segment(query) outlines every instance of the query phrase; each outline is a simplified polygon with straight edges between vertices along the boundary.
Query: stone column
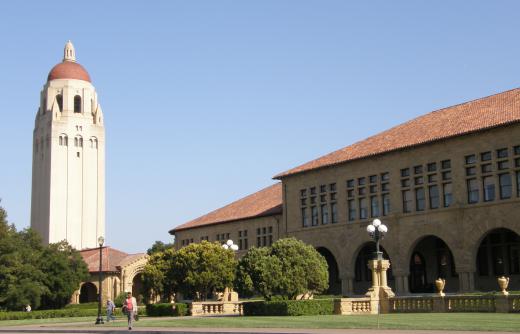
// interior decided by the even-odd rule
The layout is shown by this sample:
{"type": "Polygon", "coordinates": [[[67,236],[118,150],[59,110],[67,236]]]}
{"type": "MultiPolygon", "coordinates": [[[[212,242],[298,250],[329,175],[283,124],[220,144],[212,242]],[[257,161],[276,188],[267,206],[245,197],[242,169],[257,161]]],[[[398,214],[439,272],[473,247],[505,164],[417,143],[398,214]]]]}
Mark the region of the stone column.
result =
{"type": "Polygon", "coordinates": [[[399,295],[405,295],[409,294],[409,292],[408,273],[404,274],[400,273],[402,274],[394,274],[396,286],[396,293],[399,295]]]}
{"type": "Polygon", "coordinates": [[[349,296],[353,295],[353,290],[354,278],[349,275],[345,275],[340,277],[341,281],[341,285],[342,295],[345,296],[349,296]]]}
{"type": "Polygon", "coordinates": [[[460,271],[462,272],[458,272],[459,278],[459,292],[471,292],[475,290],[475,280],[474,282],[475,277],[474,276],[475,272],[473,271],[460,271]]]}

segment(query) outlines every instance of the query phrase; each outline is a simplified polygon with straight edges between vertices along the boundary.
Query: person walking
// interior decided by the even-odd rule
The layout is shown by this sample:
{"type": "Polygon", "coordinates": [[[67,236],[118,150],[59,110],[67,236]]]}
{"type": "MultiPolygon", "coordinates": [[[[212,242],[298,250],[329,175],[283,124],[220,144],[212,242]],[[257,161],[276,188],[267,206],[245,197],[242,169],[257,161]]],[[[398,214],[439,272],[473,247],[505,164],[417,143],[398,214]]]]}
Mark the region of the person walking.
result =
{"type": "Polygon", "coordinates": [[[132,330],[134,318],[136,313],[137,313],[137,302],[135,297],[133,297],[131,292],[128,292],[124,303],[124,307],[126,310],[126,312],[128,320],[128,330],[132,330]]]}
{"type": "Polygon", "coordinates": [[[107,318],[107,322],[109,322],[111,320],[115,320],[115,316],[113,315],[115,308],[115,304],[109,299],[108,298],[106,305],[107,318]]]}

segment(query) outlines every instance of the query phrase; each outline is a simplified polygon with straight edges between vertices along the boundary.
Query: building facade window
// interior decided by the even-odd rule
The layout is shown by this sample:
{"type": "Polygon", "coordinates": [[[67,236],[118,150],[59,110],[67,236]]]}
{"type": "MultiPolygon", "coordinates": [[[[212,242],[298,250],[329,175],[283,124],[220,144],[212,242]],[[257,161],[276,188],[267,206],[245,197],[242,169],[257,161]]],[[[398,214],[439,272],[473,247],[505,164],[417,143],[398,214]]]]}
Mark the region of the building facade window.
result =
{"type": "Polygon", "coordinates": [[[311,220],[312,226],[316,226],[319,225],[318,219],[319,220],[318,214],[318,210],[316,206],[312,206],[311,209],[311,220]]]}
{"type": "Polygon", "coordinates": [[[425,207],[425,193],[424,188],[418,188],[416,189],[415,190],[416,209],[416,211],[424,211],[425,207]]]}
{"type": "Polygon", "coordinates": [[[467,182],[468,202],[470,204],[478,203],[479,199],[479,188],[478,184],[477,179],[473,178],[474,179],[468,179],[467,182]]]}
{"type": "Polygon", "coordinates": [[[248,248],[248,231],[246,230],[242,230],[238,231],[238,244],[239,250],[247,250],[248,248]]]}
{"type": "Polygon", "coordinates": [[[320,208],[321,212],[321,221],[323,225],[328,224],[329,222],[329,218],[328,220],[329,215],[328,211],[328,207],[326,204],[322,204],[320,208]]]}
{"type": "Polygon", "coordinates": [[[483,184],[483,198],[485,202],[492,201],[496,200],[495,199],[495,184],[494,177],[492,176],[486,176],[485,178],[484,176],[482,180],[483,184]]]}
{"type": "Polygon", "coordinates": [[[390,211],[390,197],[388,193],[386,193],[382,195],[383,211],[382,213],[384,217],[385,216],[388,215],[390,211]]]}
{"type": "Polygon", "coordinates": [[[273,241],[273,230],[272,226],[267,227],[257,228],[257,247],[264,247],[271,246],[273,241]]]}
{"type": "Polygon", "coordinates": [[[512,197],[512,183],[511,176],[509,173],[499,174],[500,199],[508,199],[512,197]]]}
{"type": "Polygon", "coordinates": [[[333,202],[332,204],[331,202],[331,223],[333,223],[333,224],[338,222],[337,207],[337,203],[333,202]]]}
{"type": "Polygon", "coordinates": [[[452,202],[452,184],[450,183],[444,183],[443,186],[443,206],[446,207],[447,207],[451,206],[452,202]]]}
{"type": "Polygon", "coordinates": [[[378,197],[376,196],[372,196],[370,197],[371,207],[371,217],[377,217],[380,215],[379,210],[379,204],[378,197]]]}
{"type": "Polygon", "coordinates": [[[403,211],[404,213],[408,213],[412,212],[412,204],[413,200],[412,199],[412,195],[410,190],[406,190],[402,192],[403,204],[403,211]]]}
{"type": "Polygon", "coordinates": [[[80,113],[82,112],[82,108],[81,97],[79,95],[75,95],[74,98],[74,113],[80,113]]]}
{"type": "Polygon", "coordinates": [[[439,190],[437,185],[433,185],[429,187],[429,203],[430,209],[435,209],[439,208],[439,190]]]}
{"type": "Polygon", "coordinates": [[[348,200],[348,219],[349,221],[353,221],[356,220],[356,214],[357,216],[356,209],[356,205],[355,200],[348,200]]]}
{"type": "Polygon", "coordinates": [[[359,218],[362,219],[367,219],[368,217],[368,212],[367,199],[365,198],[360,198],[359,201],[359,218]]]}
{"type": "Polygon", "coordinates": [[[309,225],[307,213],[307,208],[303,207],[302,209],[301,207],[301,211],[302,225],[304,227],[308,227],[309,225]]]}

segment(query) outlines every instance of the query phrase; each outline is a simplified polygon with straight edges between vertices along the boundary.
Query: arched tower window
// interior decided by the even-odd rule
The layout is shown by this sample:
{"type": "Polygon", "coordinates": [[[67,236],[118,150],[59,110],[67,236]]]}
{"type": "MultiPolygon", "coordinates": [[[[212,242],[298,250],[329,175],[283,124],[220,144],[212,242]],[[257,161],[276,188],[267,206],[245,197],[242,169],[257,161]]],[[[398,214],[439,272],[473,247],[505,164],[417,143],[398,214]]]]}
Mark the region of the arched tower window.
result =
{"type": "Polygon", "coordinates": [[[59,145],[62,146],[63,146],[63,136],[60,136],[59,139],[59,145]]]}
{"type": "Polygon", "coordinates": [[[74,113],[81,113],[82,111],[81,101],[81,97],[79,95],[75,95],[77,96],[74,96],[74,113]]]}
{"type": "Polygon", "coordinates": [[[68,137],[66,136],[64,136],[64,146],[68,146],[68,137]]]}
{"type": "Polygon", "coordinates": [[[74,146],[77,147],[78,147],[78,145],[79,141],[77,137],[75,138],[74,139],[74,146]]]}
{"type": "Polygon", "coordinates": [[[58,103],[59,111],[62,112],[63,110],[63,96],[60,94],[59,93],[56,97],[57,103],[58,103]]]}

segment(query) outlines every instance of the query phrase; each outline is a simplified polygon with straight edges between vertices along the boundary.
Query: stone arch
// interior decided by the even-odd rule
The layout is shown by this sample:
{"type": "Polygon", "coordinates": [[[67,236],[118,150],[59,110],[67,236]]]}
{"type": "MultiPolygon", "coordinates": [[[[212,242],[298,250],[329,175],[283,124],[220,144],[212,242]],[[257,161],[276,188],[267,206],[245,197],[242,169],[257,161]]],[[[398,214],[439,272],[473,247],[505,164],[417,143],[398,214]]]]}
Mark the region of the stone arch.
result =
{"type": "Polygon", "coordinates": [[[97,301],[98,297],[98,290],[97,285],[91,282],[86,282],[81,285],[80,290],[79,302],[82,303],[88,303],[97,301]]]}
{"type": "Polygon", "coordinates": [[[328,294],[337,295],[341,294],[341,283],[338,264],[336,258],[333,254],[328,248],[324,247],[317,247],[316,250],[324,257],[326,261],[328,266],[329,280],[329,287],[326,293],[328,294]]]}
{"type": "MultiPolygon", "coordinates": [[[[351,268],[354,268],[353,294],[364,294],[372,285],[372,276],[371,272],[368,268],[368,261],[374,258],[375,246],[375,241],[367,241],[358,246],[351,260],[351,268]]],[[[387,271],[388,285],[395,290],[395,282],[392,271],[392,267],[387,271]]],[[[390,261],[392,264],[392,260],[384,246],[380,245],[380,249],[383,253],[383,258],[390,261]]]]}
{"type": "Polygon", "coordinates": [[[408,276],[409,288],[410,292],[415,293],[431,293],[435,292],[435,288],[434,283],[437,278],[442,278],[446,280],[446,284],[445,291],[452,292],[457,291],[459,284],[458,277],[456,271],[456,264],[454,255],[452,249],[445,240],[433,234],[428,234],[416,239],[407,249],[407,260],[409,264],[408,276]]]}
{"type": "Polygon", "coordinates": [[[520,289],[520,234],[508,228],[496,228],[488,231],[478,239],[476,251],[473,252],[476,271],[475,274],[475,289],[483,291],[493,291],[498,289],[497,281],[497,277],[503,276],[510,277],[509,290],[516,290],[520,289]]]}

